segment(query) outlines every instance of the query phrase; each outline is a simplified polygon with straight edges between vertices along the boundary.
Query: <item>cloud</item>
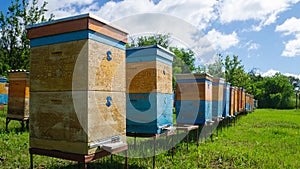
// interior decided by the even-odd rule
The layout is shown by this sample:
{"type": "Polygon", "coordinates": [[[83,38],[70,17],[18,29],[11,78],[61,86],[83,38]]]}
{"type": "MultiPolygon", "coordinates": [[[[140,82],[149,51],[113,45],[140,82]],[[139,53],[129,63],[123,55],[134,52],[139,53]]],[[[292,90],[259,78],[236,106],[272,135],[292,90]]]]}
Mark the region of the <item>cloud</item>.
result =
{"type": "MultiPolygon", "coordinates": [[[[271,69],[266,72],[262,73],[261,72],[258,74],[261,74],[261,76],[266,77],[271,77],[275,75],[276,73],[280,73],[278,70],[271,69]]],[[[297,78],[299,78],[300,80],[300,74],[285,73],[283,73],[281,72],[281,74],[285,75],[286,76],[291,76],[297,78]]]]}
{"type": "Polygon", "coordinates": [[[292,57],[299,56],[300,54],[300,34],[298,34],[297,36],[296,34],[296,39],[291,40],[289,41],[285,44],[285,48],[281,55],[284,56],[288,57],[292,57]]]}
{"type": "Polygon", "coordinates": [[[245,44],[247,45],[248,49],[247,50],[249,51],[256,50],[261,46],[257,43],[251,43],[253,42],[245,44]]]}
{"type": "Polygon", "coordinates": [[[298,19],[294,17],[290,18],[288,18],[283,24],[276,26],[275,32],[283,32],[283,35],[288,36],[286,35],[290,35],[294,36],[294,39],[290,40],[286,43],[285,44],[285,48],[281,55],[284,56],[288,57],[292,57],[299,56],[300,54],[300,19],[298,19]]]}
{"type": "Polygon", "coordinates": [[[293,17],[292,18],[288,18],[283,24],[276,26],[276,27],[275,31],[278,32],[283,32],[285,36],[286,35],[296,34],[300,33],[300,19],[293,17]]]}
{"type": "Polygon", "coordinates": [[[280,71],[272,69],[268,70],[267,72],[261,73],[261,76],[265,77],[269,77],[273,76],[277,73],[280,73],[280,71]]]}
{"type": "Polygon", "coordinates": [[[216,29],[213,29],[207,33],[206,37],[207,39],[215,49],[225,50],[229,48],[238,44],[239,43],[239,39],[236,33],[237,32],[234,32],[230,34],[224,34],[215,30],[216,29]]]}
{"type": "Polygon", "coordinates": [[[281,0],[271,1],[251,0],[224,0],[220,6],[220,19],[222,23],[229,23],[235,21],[242,21],[253,20],[259,22],[258,25],[253,25],[252,30],[256,31],[260,31],[263,26],[266,26],[275,23],[278,17],[278,14],[289,9],[290,6],[300,1],[298,0],[281,0]]]}

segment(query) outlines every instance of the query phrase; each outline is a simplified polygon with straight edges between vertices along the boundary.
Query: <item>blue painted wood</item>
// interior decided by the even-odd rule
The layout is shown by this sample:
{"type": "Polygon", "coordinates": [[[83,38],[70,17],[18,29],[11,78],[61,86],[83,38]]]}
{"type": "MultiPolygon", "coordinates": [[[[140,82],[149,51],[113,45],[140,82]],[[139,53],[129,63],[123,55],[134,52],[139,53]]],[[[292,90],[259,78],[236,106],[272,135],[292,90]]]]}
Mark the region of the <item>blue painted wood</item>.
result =
{"type": "Polygon", "coordinates": [[[0,77],[0,83],[6,83],[7,81],[7,79],[6,78],[0,77]]]}
{"type": "Polygon", "coordinates": [[[229,83],[225,83],[223,91],[223,112],[222,116],[225,117],[229,116],[230,106],[230,85],[229,83]]]}
{"type": "Polygon", "coordinates": [[[212,82],[210,80],[201,78],[202,79],[179,79],[175,81],[178,83],[190,83],[205,82],[209,82],[211,85],[212,82]]]}
{"type": "Polygon", "coordinates": [[[54,44],[61,43],[69,42],[78,40],[91,39],[104,44],[118,48],[122,50],[126,50],[125,43],[114,39],[96,32],[91,30],[83,30],[81,31],[71,32],[62,34],[44,37],[31,39],[30,42],[30,46],[32,47],[36,47],[41,46],[54,44]]]}
{"type": "Polygon", "coordinates": [[[150,45],[152,46],[137,47],[126,49],[126,61],[127,63],[138,62],[144,62],[155,61],[159,61],[168,65],[172,65],[174,54],[171,52],[158,45],[150,45]]]}
{"type": "Polygon", "coordinates": [[[223,111],[223,100],[213,100],[212,103],[212,116],[215,117],[222,117],[223,111]]]}
{"type": "Polygon", "coordinates": [[[159,127],[166,125],[173,126],[172,106],[173,100],[172,94],[152,93],[136,93],[134,94],[126,94],[126,132],[132,132],[148,134],[160,134],[163,130],[159,127]]]}
{"type": "Polygon", "coordinates": [[[7,104],[8,102],[8,94],[0,94],[0,104],[7,104]]]}
{"type": "Polygon", "coordinates": [[[176,100],[175,102],[176,116],[176,120],[177,124],[196,124],[198,125],[205,124],[206,121],[211,120],[212,120],[212,103],[211,101],[207,101],[201,100],[202,101],[196,100],[176,100]]]}

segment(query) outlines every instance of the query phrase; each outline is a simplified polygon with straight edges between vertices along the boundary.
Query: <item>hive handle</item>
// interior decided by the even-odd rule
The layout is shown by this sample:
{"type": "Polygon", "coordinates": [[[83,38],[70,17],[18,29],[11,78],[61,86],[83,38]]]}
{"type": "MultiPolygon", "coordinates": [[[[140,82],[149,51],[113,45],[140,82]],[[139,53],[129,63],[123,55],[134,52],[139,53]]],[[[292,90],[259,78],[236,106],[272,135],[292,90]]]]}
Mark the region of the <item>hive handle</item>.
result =
{"type": "Polygon", "coordinates": [[[111,54],[113,53],[111,51],[107,51],[106,53],[107,55],[107,60],[110,61],[112,60],[111,54]]]}
{"type": "Polygon", "coordinates": [[[112,100],[111,96],[107,96],[106,101],[106,106],[109,107],[113,104],[111,102],[112,100]]]}

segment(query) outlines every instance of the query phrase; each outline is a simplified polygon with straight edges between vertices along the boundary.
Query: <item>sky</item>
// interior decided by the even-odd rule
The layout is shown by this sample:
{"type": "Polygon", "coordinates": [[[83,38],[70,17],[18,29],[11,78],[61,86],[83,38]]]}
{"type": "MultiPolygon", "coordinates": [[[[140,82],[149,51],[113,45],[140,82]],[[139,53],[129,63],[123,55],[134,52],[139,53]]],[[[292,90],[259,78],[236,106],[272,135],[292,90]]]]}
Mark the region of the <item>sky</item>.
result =
{"type": "MultiPolygon", "coordinates": [[[[264,76],[275,74],[277,72],[287,75],[292,75],[300,77],[300,0],[195,0],[115,0],[111,1],[105,0],[48,0],[47,10],[48,8],[47,17],[52,13],[55,15],[55,19],[81,14],[90,13],[128,32],[130,37],[134,37],[154,33],[168,33],[171,35],[172,45],[191,48],[195,52],[196,62],[199,65],[212,63],[216,57],[216,53],[220,53],[224,56],[238,55],[247,72],[254,68],[264,76]]],[[[10,0],[5,0],[1,2],[0,10],[5,12],[10,3],[10,0]]],[[[39,4],[43,4],[43,0],[39,0],[39,4]]]]}

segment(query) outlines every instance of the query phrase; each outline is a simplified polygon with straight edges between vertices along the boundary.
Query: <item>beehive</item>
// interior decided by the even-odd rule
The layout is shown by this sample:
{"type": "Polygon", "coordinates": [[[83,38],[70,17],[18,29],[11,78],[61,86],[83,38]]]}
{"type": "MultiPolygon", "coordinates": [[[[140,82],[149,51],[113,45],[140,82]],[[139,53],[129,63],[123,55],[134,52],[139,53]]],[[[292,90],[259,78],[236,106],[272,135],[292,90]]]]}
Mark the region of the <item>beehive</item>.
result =
{"type": "Polygon", "coordinates": [[[223,90],[223,104],[221,105],[223,105],[222,109],[223,107],[223,112],[222,116],[225,117],[229,116],[230,106],[231,103],[230,98],[230,83],[226,83],[228,82],[224,83],[223,90]]]}
{"type": "Polygon", "coordinates": [[[230,106],[229,115],[232,116],[234,115],[235,99],[235,94],[234,87],[232,86],[230,86],[230,106]]]}
{"type": "Polygon", "coordinates": [[[223,111],[223,97],[224,79],[220,78],[213,78],[212,87],[212,113],[213,119],[219,120],[217,119],[220,117],[222,117],[223,111]]]}
{"type": "Polygon", "coordinates": [[[230,87],[231,93],[231,100],[230,113],[232,116],[235,115],[237,115],[238,111],[238,89],[236,87],[232,86],[230,87]]]}
{"type": "Polygon", "coordinates": [[[248,111],[253,112],[254,110],[254,96],[250,94],[249,95],[249,100],[250,110],[248,111]]]}
{"type": "Polygon", "coordinates": [[[29,74],[30,73],[25,70],[12,70],[8,71],[9,82],[8,101],[8,105],[7,118],[22,120],[25,120],[29,118],[29,74]]]}
{"type": "Polygon", "coordinates": [[[245,107],[245,111],[250,111],[251,107],[250,102],[250,96],[247,92],[245,95],[245,104],[246,102],[245,107]]]}
{"type": "Polygon", "coordinates": [[[177,124],[192,124],[203,125],[208,121],[212,121],[212,77],[207,74],[177,74],[176,77],[176,88],[175,99],[176,117],[177,124]]]}
{"type": "Polygon", "coordinates": [[[174,54],[158,45],[153,45],[151,46],[130,48],[126,50],[126,63],[127,101],[127,110],[126,114],[127,118],[126,128],[127,132],[131,132],[147,134],[160,134],[166,126],[173,126],[172,107],[173,107],[172,82],[172,63],[174,54]]]}
{"type": "Polygon", "coordinates": [[[258,100],[254,99],[253,103],[254,107],[254,109],[257,109],[258,107],[258,100]]]}
{"type": "Polygon", "coordinates": [[[7,104],[8,102],[8,90],[6,78],[0,78],[0,104],[7,104]]]}
{"type": "Polygon", "coordinates": [[[241,91],[241,96],[242,94],[241,99],[241,112],[244,112],[245,110],[246,104],[246,100],[245,96],[246,98],[246,93],[245,89],[242,88],[241,91]]]}
{"type": "Polygon", "coordinates": [[[237,108],[237,113],[240,114],[238,113],[242,112],[242,88],[237,88],[237,103],[238,101],[237,108]]]}
{"type": "Polygon", "coordinates": [[[127,33],[108,24],[89,14],[85,14],[34,25],[28,28],[28,36],[30,40],[31,49],[30,106],[30,148],[36,148],[47,149],[80,154],[91,154],[103,150],[97,146],[93,146],[100,143],[117,138],[125,142],[126,113],[125,80],[125,45],[127,41],[127,33]]]}

